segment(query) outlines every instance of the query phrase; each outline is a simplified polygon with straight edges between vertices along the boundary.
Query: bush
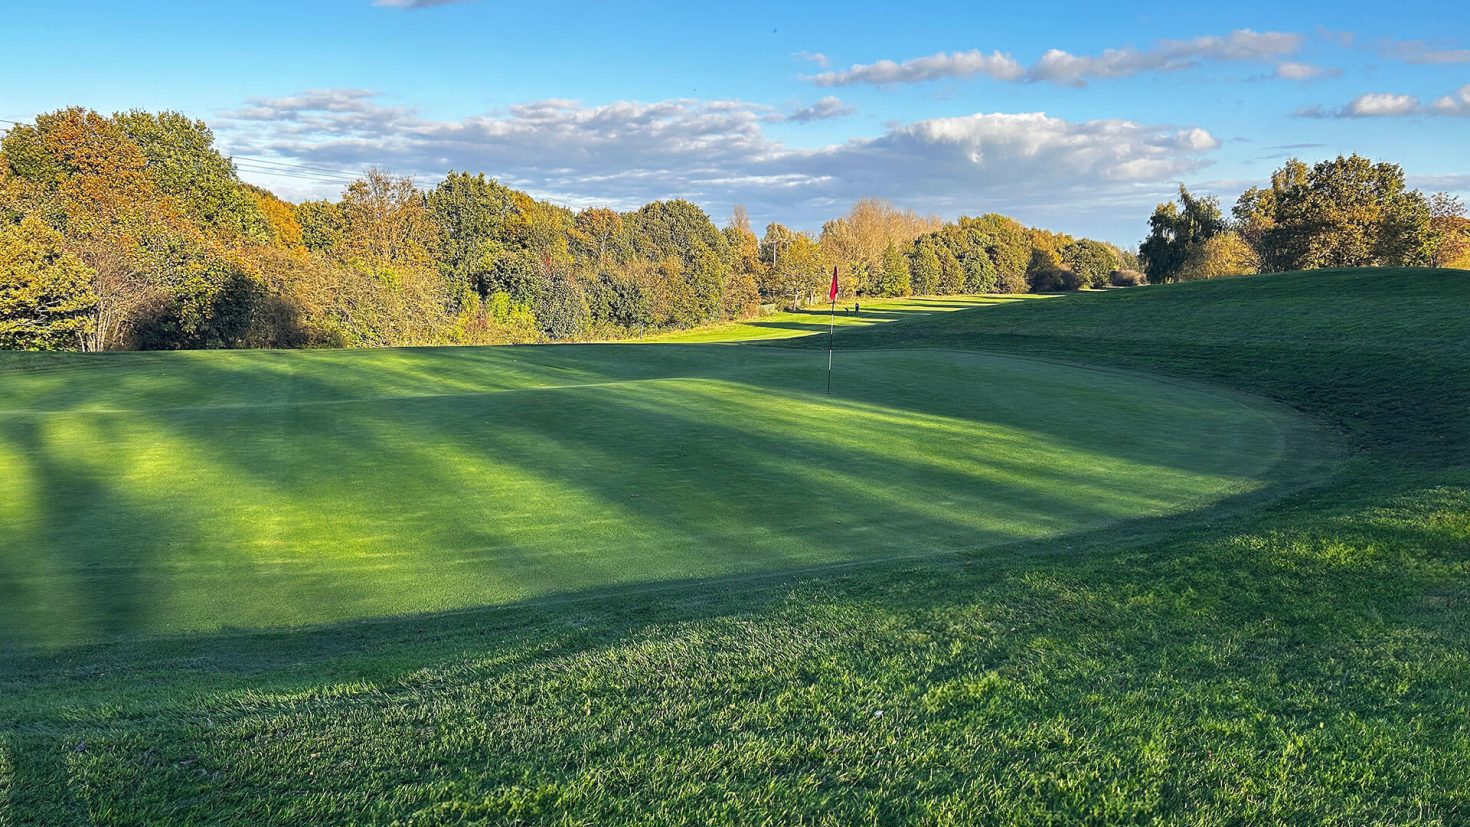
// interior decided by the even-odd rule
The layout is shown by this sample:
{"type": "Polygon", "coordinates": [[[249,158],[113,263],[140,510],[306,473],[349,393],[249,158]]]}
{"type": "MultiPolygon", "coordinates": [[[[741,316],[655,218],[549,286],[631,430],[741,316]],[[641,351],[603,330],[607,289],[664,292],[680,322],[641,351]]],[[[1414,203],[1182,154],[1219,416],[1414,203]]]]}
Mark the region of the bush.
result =
{"type": "Polygon", "coordinates": [[[1062,265],[1058,256],[1053,250],[1039,248],[1034,250],[1026,275],[1031,292],[1042,293],[1072,291],[1080,289],[1083,280],[1078,274],[1062,265]]]}
{"type": "Polygon", "coordinates": [[[1112,271],[1109,276],[1109,282],[1112,286],[1119,287],[1133,287],[1147,284],[1147,280],[1145,276],[1142,272],[1131,269],[1118,269],[1112,271]]]}

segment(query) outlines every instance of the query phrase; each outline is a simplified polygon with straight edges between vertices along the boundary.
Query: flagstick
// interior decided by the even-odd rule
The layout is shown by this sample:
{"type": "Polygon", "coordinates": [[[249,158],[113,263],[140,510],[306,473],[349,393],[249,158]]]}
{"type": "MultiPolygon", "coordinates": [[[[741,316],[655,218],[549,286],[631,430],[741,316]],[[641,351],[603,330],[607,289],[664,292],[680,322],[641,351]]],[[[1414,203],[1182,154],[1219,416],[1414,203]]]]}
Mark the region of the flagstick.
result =
{"type": "Polygon", "coordinates": [[[831,305],[831,313],[829,317],[829,355],[828,378],[828,383],[827,394],[831,395],[832,371],[833,341],[835,334],[835,297],[831,305]]]}
{"type": "Polygon", "coordinates": [[[829,291],[829,300],[831,304],[829,319],[829,356],[828,373],[827,394],[831,396],[833,356],[833,341],[835,334],[835,301],[839,290],[838,269],[834,264],[829,291]]]}

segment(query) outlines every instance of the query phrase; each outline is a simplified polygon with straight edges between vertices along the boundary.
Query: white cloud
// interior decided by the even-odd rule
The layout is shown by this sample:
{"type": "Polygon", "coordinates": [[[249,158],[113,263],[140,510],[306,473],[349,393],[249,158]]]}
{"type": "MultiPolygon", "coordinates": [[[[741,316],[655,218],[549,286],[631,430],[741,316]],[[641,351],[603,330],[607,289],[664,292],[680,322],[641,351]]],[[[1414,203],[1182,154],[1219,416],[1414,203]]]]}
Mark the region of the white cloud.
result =
{"type": "Polygon", "coordinates": [[[1433,109],[1436,113],[1444,115],[1470,116],[1470,84],[1466,84],[1452,94],[1441,97],[1434,102],[1433,109]]]}
{"type": "MultiPolygon", "coordinates": [[[[1029,211],[1037,222],[1066,211],[1079,215],[1098,202],[1126,202],[1145,212],[1158,186],[1204,166],[1219,140],[1198,127],[1152,126],[1116,119],[1070,121],[1040,113],[985,113],[891,125],[881,134],[810,149],[790,147],[765,135],[763,123],[796,117],[743,101],[678,100],[590,105],[560,100],[539,101],[460,120],[432,120],[398,107],[378,106],[359,92],[322,90],[286,98],[255,100],[217,125],[222,142],[235,153],[335,169],[359,169],[372,164],[431,183],[450,169],[484,171],[511,185],[572,206],[602,204],[625,210],[659,198],[688,197],[718,216],[740,201],[759,214],[813,227],[860,196],[880,196],[924,210],[946,212],[1029,211]]],[[[843,105],[832,97],[807,108],[830,111],[843,105]]],[[[331,195],[336,187],[325,185],[312,195],[331,195]]]]}
{"type": "Polygon", "coordinates": [[[790,122],[803,123],[834,119],[852,114],[855,110],[845,104],[837,96],[825,96],[809,106],[800,108],[788,114],[774,114],[766,118],[772,122],[790,122]]]}
{"type": "Polygon", "coordinates": [[[1424,116],[1470,116],[1470,83],[1453,92],[1437,99],[1430,105],[1423,104],[1417,96],[1397,93],[1366,93],[1358,96],[1342,107],[1335,109],[1325,109],[1320,106],[1307,107],[1296,111],[1298,116],[1320,118],[1366,118],[1424,116]]]}
{"type": "Polygon", "coordinates": [[[1277,78],[1296,81],[1303,81],[1326,77],[1333,77],[1341,75],[1341,69],[1330,69],[1310,64],[1295,62],[1283,62],[1277,66],[1274,73],[1277,78]]]}
{"type": "Polygon", "coordinates": [[[1354,98],[1343,110],[1344,115],[1350,117],[1371,117],[1400,116],[1414,113],[1419,107],[1419,99],[1413,95],[1389,93],[1367,93],[1354,98]]]}
{"type": "Polygon", "coordinates": [[[828,67],[830,62],[828,56],[820,52],[799,51],[793,54],[795,59],[814,63],[819,67],[824,69],[828,67]]]}
{"type": "Polygon", "coordinates": [[[1010,55],[997,51],[986,54],[978,50],[936,54],[899,62],[884,60],[811,76],[810,81],[822,86],[906,84],[929,80],[983,75],[1002,81],[1047,82],[1069,86],[1083,86],[1091,79],[1127,77],[1147,72],[1171,72],[1190,68],[1206,62],[1235,61],[1268,61],[1295,53],[1304,41],[1298,34],[1240,29],[1223,36],[1203,36],[1185,40],[1162,40],[1150,49],[1120,48],[1106,50],[1097,55],[1077,55],[1055,48],[1044,53],[1031,67],[1024,67],[1010,55]]]}
{"type": "Polygon", "coordinates": [[[1421,40],[1397,41],[1384,39],[1375,44],[1380,54],[1391,59],[1412,64],[1431,65],[1458,64],[1470,63],[1470,49],[1437,47],[1421,40]]]}
{"type": "Polygon", "coordinates": [[[910,83],[941,78],[953,78],[983,75],[1002,80],[1014,80],[1025,74],[1020,65],[1010,56],[997,51],[987,55],[977,50],[949,53],[944,52],[900,62],[882,60],[875,63],[855,65],[845,70],[824,73],[811,77],[812,82],[820,86],[844,86],[862,84],[879,86],[910,83]]]}

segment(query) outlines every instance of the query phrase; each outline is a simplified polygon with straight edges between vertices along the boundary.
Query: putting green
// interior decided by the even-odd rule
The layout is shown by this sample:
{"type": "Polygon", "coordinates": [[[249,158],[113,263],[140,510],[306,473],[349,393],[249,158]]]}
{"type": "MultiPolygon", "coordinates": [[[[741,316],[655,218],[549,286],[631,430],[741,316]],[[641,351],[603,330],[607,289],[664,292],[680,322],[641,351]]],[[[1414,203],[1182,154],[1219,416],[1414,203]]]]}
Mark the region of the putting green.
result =
{"type": "Polygon", "coordinates": [[[938,552],[1071,534],[1117,521],[1185,510],[1269,484],[1295,420],[1278,409],[1139,376],[984,354],[931,351],[840,352],[834,396],[824,394],[826,353],[771,348],[647,345],[353,351],[114,354],[9,363],[0,391],[0,646],[57,645],[125,636],[318,623],[507,603],[556,595],[938,552]]]}

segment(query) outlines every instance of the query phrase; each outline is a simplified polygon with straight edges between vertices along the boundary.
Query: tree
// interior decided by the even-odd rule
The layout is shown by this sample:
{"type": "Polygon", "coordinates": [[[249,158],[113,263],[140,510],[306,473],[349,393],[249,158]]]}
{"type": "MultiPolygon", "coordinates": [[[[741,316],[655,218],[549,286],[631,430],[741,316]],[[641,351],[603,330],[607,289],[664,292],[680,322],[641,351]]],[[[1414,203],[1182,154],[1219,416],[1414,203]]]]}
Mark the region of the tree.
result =
{"type": "Polygon", "coordinates": [[[952,295],[964,293],[966,278],[962,264],[953,252],[947,247],[939,247],[938,252],[940,272],[938,293],[948,295],[952,295]]]}
{"type": "Polygon", "coordinates": [[[32,215],[11,226],[0,225],[0,349],[41,350],[61,350],[82,349],[93,331],[96,298],[91,286],[95,273],[78,258],[63,249],[64,240],[60,234],[32,215]]]}
{"type": "Polygon", "coordinates": [[[549,279],[540,290],[534,313],[541,330],[549,340],[571,340],[584,335],[591,321],[591,313],[584,292],[576,282],[559,274],[549,279]]]}
{"type": "Polygon", "coordinates": [[[513,192],[481,174],[452,171],[426,195],[427,215],[437,229],[438,248],[436,257],[440,269],[451,283],[473,290],[483,297],[491,291],[490,277],[498,260],[506,253],[508,221],[517,212],[513,192]]]}
{"type": "Polygon", "coordinates": [[[912,291],[917,295],[935,295],[938,291],[941,272],[941,265],[937,254],[931,244],[918,243],[910,254],[912,291]]]}
{"type": "Polygon", "coordinates": [[[881,261],[881,274],[877,286],[877,295],[888,297],[906,296],[912,294],[912,279],[909,260],[895,245],[891,245],[884,250],[881,261]]]}
{"type": "Polygon", "coordinates": [[[1273,174],[1270,189],[1247,189],[1235,206],[1234,215],[1244,237],[1256,250],[1264,268],[1273,271],[1365,266],[1417,266],[1431,259],[1432,234],[1429,202],[1419,192],[1406,189],[1404,171],[1396,164],[1376,163],[1354,154],[1319,163],[1309,168],[1294,158],[1273,174]]]}
{"type": "Polygon", "coordinates": [[[743,318],[757,313],[761,302],[760,285],[765,278],[760,242],[750,230],[734,223],[723,230],[730,259],[730,273],[725,292],[725,311],[727,319],[743,318]]]}
{"type": "Polygon", "coordinates": [[[942,224],[937,217],[919,215],[911,210],[902,210],[881,199],[867,198],[856,202],[845,216],[825,222],[819,239],[824,255],[831,263],[840,265],[840,272],[846,275],[847,283],[840,284],[843,294],[876,292],[875,278],[882,269],[882,257],[889,244],[903,248],[921,235],[938,229],[942,224]]]}
{"type": "Polygon", "coordinates": [[[201,121],[192,120],[176,112],[167,111],[156,114],[133,109],[112,118],[139,148],[146,159],[146,171],[161,192],[177,200],[188,217],[230,241],[263,243],[270,239],[270,226],[257,203],[238,179],[232,162],[215,150],[213,132],[201,121]]]}
{"type": "Polygon", "coordinates": [[[343,235],[343,217],[341,211],[336,203],[323,200],[308,200],[297,205],[295,212],[301,231],[303,246],[310,251],[333,255],[340,255],[343,235]]]}
{"type": "Polygon", "coordinates": [[[1143,261],[1150,283],[1163,283],[1177,280],[1181,269],[1204,242],[1225,229],[1225,224],[1217,199],[1211,197],[1199,198],[1194,196],[1181,184],[1179,188],[1179,203],[1169,202],[1158,204],[1149,221],[1150,233],[1140,247],[1139,254],[1143,261]]]}
{"type": "Polygon", "coordinates": [[[623,217],[614,210],[603,208],[589,208],[578,213],[569,232],[571,251],[574,257],[599,266],[608,262],[624,262],[632,255],[632,249],[625,230],[623,217]]]}
{"type": "Polygon", "coordinates": [[[1097,289],[1109,285],[1111,273],[1122,266],[1121,256],[1116,248],[1109,244],[1089,239],[1080,239],[1065,246],[1061,251],[1061,260],[1064,266],[1078,275],[1086,285],[1097,289]]]}
{"type": "Polygon", "coordinates": [[[1026,272],[1031,258],[1031,239],[1025,227],[1015,220],[1001,214],[991,213],[974,219],[961,218],[959,223],[982,234],[986,240],[986,251],[993,264],[996,278],[995,289],[1003,293],[1016,293],[1025,292],[1027,288],[1026,272]]]}
{"type": "Polygon", "coordinates": [[[729,221],[727,225],[727,229],[733,229],[737,231],[753,235],[753,232],[748,213],[744,205],[737,204],[733,207],[729,221]]]}
{"type": "Polygon", "coordinates": [[[1259,260],[1255,252],[1239,232],[1227,231],[1212,236],[1192,252],[1176,274],[1178,281],[1189,281],[1236,275],[1250,275],[1260,272],[1259,260]]]}
{"type": "Polygon", "coordinates": [[[1470,269],[1470,221],[1466,217],[1466,208],[1461,200],[1441,191],[1429,198],[1431,246],[1431,266],[1470,269]]]}
{"type": "Polygon", "coordinates": [[[1075,273],[1064,266],[1056,250],[1051,245],[1034,247],[1027,271],[1027,278],[1031,291],[1036,293],[1069,291],[1078,289],[1082,283],[1082,279],[1075,273]]]}
{"type": "Polygon", "coordinates": [[[771,223],[760,245],[765,279],[761,286],[761,294],[773,300],[784,301],[791,308],[800,307],[814,296],[824,282],[825,260],[817,242],[803,233],[797,233],[777,223],[771,223]]]}
{"type": "Polygon", "coordinates": [[[440,232],[429,210],[425,194],[417,189],[410,178],[393,176],[375,169],[347,187],[339,206],[342,224],[341,257],[347,262],[370,268],[386,268],[406,266],[432,266],[434,252],[440,245],[440,232]]]}

